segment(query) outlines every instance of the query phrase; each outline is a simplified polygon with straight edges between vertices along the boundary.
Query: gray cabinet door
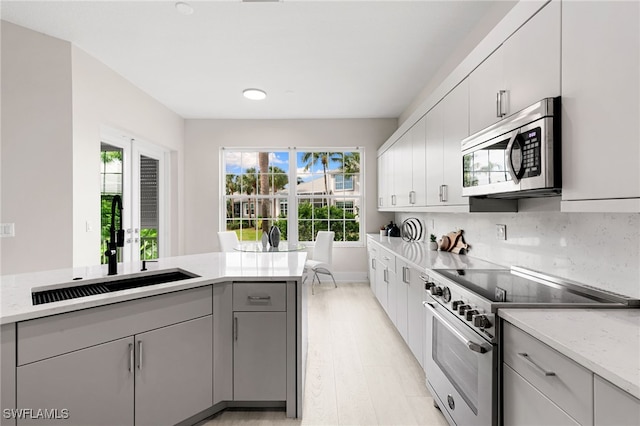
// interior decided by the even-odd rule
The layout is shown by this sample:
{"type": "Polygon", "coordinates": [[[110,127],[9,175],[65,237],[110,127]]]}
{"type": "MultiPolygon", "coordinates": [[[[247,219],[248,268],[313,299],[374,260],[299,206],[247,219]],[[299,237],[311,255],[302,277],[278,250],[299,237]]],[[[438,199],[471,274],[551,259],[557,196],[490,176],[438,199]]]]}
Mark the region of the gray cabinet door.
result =
{"type": "Polygon", "coordinates": [[[211,407],[213,395],[212,357],[213,353],[213,319],[211,315],[140,334],[135,336],[135,425],[173,425],[211,407]]]}
{"type": "Polygon", "coordinates": [[[34,409],[33,413],[17,421],[18,426],[33,424],[62,425],[134,425],[134,374],[132,362],[133,348],[133,338],[124,338],[29,364],[17,368],[17,407],[34,409]],[[38,414],[55,416],[57,419],[44,420],[35,418],[38,414]],[[37,413],[38,409],[58,410],[45,413],[37,413]]]}
{"type": "Polygon", "coordinates": [[[234,312],[234,401],[286,401],[286,367],[287,363],[286,350],[286,312],[234,312]]]}

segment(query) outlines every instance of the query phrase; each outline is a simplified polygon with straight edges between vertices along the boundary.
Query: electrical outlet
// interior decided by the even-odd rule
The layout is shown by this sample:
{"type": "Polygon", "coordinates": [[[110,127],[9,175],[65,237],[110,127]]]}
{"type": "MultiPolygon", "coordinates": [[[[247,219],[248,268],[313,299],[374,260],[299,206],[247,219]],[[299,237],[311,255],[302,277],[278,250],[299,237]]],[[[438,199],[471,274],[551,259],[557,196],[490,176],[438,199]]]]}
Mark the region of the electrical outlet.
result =
{"type": "Polygon", "coordinates": [[[499,240],[506,240],[506,225],[502,224],[497,224],[496,227],[496,238],[499,240]]]}
{"type": "Polygon", "coordinates": [[[1,224],[0,225],[0,237],[15,237],[15,223],[3,223],[1,224]]]}

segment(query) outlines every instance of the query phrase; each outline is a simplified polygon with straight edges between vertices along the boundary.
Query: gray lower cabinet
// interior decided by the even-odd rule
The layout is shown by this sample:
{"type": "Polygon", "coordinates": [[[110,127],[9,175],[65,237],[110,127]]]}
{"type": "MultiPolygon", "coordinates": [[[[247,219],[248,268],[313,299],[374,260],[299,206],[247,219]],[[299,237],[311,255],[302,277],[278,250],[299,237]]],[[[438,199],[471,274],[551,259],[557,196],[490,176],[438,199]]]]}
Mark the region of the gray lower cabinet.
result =
{"type": "Polygon", "coordinates": [[[287,397],[287,329],[286,312],[234,312],[234,363],[233,367],[234,389],[234,401],[284,401],[287,397]]]}
{"type": "Polygon", "coordinates": [[[134,375],[133,354],[134,338],[130,337],[102,344],[18,367],[17,372],[17,407],[28,409],[41,409],[56,410],[59,418],[45,421],[37,418],[37,412],[17,420],[18,425],[42,424],[55,425],[134,425],[134,375]],[[66,410],[67,418],[62,410],[66,410]]]}
{"type": "Polygon", "coordinates": [[[594,375],[594,420],[595,426],[635,426],[640,425],[640,400],[597,375],[594,375]]]}
{"type": "Polygon", "coordinates": [[[544,425],[553,425],[557,426],[564,425],[578,426],[581,425],[520,375],[507,365],[503,365],[503,370],[503,421],[503,425],[529,425],[533,426],[544,425]]]}
{"type": "Polygon", "coordinates": [[[135,385],[135,424],[155,426],[175,424],[211,407],[213,397],[212,392],[213,316],[204,317],[143,333],[135,336],[135,362],[136,366],[135,385]]]}

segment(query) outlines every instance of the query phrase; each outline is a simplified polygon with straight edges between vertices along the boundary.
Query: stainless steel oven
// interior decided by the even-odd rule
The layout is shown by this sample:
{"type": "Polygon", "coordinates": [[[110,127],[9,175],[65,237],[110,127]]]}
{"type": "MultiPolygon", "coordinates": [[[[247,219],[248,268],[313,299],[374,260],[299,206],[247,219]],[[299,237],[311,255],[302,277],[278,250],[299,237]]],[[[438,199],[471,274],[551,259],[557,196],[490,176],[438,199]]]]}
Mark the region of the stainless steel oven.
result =
{"type": "Polygon", "coordinates": [[[563,307],[611,308],[640,307],[640,300],[585,286],[566,280],[514,266],[510,269],[480,270],[447,269],[431,271],[425,282],[425,299],[423,303],[426,311],[424,366],[427,384],[435,402],[451,425],[473,425],[494,426],[500,424],[501,399],[500,380],[500,322],[497,314],[500,308],[563,307]]]}
{"type": "Polygon", "coordinates": [[[493,407],[496,392],[493,372],[497,363],[495,347],[481,336],[463,324],[451,313],[435,301],[425,301],[427,334],[424,366],[427,379],[427,385],[441,411],[451,424],[468,425],[491,425],[494,418],[493,407]]]}

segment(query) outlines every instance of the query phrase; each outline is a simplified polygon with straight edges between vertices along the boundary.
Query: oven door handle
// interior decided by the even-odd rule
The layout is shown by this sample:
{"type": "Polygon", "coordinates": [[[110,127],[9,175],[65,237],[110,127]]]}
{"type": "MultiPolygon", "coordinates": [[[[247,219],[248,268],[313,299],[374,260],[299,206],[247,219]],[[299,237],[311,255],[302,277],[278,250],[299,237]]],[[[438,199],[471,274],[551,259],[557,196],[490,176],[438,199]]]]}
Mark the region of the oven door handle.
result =
{"type": "Polygon", "coordinates": [[[492,350],[492,346],[489,344],[480,344],[467,339],[464,335],[453,326],[435,310],[436,306],[433,302],[424,301],[423,304],[426,307],[431,310],[431,313],[462,342],[466,345],[469,350],[482,354],[486,353],[492,350]]]}

